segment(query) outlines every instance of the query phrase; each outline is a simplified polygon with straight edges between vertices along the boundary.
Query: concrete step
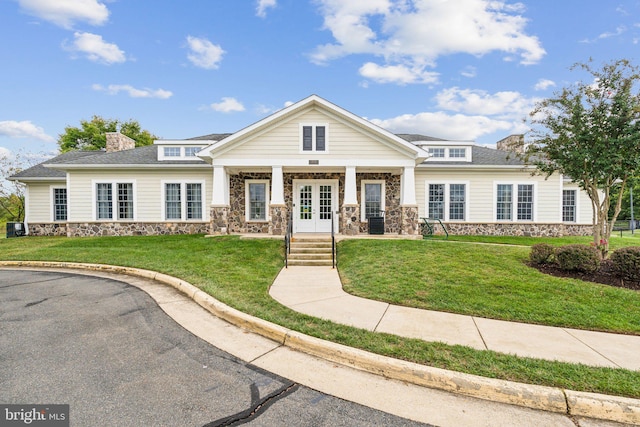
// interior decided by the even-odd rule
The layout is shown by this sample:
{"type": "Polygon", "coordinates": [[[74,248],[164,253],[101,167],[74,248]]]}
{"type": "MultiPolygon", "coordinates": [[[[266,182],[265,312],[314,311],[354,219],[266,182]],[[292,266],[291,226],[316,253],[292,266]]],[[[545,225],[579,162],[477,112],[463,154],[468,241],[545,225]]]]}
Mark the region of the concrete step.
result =
{"type": "Polygon", "coordinates": [[[298,247],[292,246],[291,249],[291,253],[331,253],[331,247],[326,248],[324,247],[298,247]]]}
{"type": "Polygon", "coordinates": [[[297,253],[291,252],[289,255],[289,259],[308,260],[321,260],[330,259],[332,258],[332,254],[331,252],[327,253],[297,253]]]}
{"type": "Polygon", "coordinates": [[[331,259],[325,260],[303,260],[289,259],[288,261],[288,265],[291,266],[332,266],[332,261],[331,259]]]}

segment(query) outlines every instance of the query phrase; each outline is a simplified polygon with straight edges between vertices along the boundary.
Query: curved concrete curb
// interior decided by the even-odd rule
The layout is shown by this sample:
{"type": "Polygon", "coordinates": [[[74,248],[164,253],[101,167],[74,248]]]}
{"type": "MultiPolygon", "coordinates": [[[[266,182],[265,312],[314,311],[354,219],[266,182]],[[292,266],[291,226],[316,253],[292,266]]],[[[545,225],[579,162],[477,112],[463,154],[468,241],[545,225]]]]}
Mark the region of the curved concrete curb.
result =
{"type": "Polygon", "coordinates": [[[234,325],[276,341],[292,349],[360,370],[405,382],[482,399],[564,414],[612,421],[636,425],[640,424],[640,400],[592,393],[588,393],[543,386],[531,385],[471,375],[417,364],[379,355],[305,335],[249,315],[225,305],[186,281],[164,274],[142,269],[107,265],[64,262],[19,261],[0,261],[0,267],[65,268],[109,272],[146,278],[168,284],[186,295],[214,315],[234,325]]]}

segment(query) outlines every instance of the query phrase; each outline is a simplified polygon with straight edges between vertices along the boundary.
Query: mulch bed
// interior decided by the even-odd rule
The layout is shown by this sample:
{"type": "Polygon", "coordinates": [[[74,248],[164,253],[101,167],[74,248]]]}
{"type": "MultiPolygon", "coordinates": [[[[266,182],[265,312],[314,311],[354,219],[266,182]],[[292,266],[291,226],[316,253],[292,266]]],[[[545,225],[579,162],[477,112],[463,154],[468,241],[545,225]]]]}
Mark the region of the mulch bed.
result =
{"type": "Polygon", "coordinates": [[[613,271],[611,260],[606,260],[602,262],[599,270],[593,273],[586,273],[574,271],[568,271],[562,270],[555,266],[550,264],[544,265],[529,265],[543,273],[551,275],[556,277],[571,278],[598,283],[611,286],[635,290],[640,290],[640,282],[632,281],[626,281],[615,275],[613,271]]]}

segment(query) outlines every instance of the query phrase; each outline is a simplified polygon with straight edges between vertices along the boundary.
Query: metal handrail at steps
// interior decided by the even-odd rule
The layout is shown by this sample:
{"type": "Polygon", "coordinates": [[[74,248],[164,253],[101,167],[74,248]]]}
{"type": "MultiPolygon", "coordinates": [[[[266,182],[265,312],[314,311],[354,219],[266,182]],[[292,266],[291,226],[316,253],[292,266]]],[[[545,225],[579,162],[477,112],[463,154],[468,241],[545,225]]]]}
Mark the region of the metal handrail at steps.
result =
{"type": "Polygon", "coordinates": [[[433,218],[421,217],[422,222],[420,225],[421,233],[424,239],[425,238],[433,236],[435,232],[436,223],[439,223],[443,230],[448,240],[449,234],[447,228],[441,220],[437,218],[433,218]]]}
{"type": "Polygon", "coordinates": [[[332,250],[332,268],[336,269],[337,259],[337,251],[335,235],[334,218],[334,214],[332,211],[331,216],[331,228],[332,250]]]}
{"type": "Polygon", "coordinates": [[[285,268],[288,268],[288,257],[290,253],[291,249],[292,227],[293,213],[289,212],[286,230],[285,237],[285,268]]]}

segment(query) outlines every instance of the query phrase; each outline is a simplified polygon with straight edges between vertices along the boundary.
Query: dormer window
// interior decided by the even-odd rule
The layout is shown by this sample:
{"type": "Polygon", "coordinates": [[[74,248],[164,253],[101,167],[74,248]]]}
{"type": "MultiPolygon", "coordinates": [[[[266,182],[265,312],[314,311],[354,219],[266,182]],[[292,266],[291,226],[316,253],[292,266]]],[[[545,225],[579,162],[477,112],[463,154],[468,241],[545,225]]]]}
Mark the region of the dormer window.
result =
{"type": "Polygon", "coordinates": [[[327,152],[327,125],[305,125],[307,124],[301,126],[301,151],[306,152],[327,152]]]}
{"type": "Polygon", "coordinates": [[[428,151],[432,158],[444,158],[445,156],[445,149],[443,148],[429,148],[428,151]]]}
{"type": "Polygon", "coordinates": [[[180,147],[164,147],[163,152],[164,150],[164,157],[181,157],[181,151],[180,147]]]}
{"type": "Polygon", "coordinates": [[[450,148],[449,151],[449,157],[452,158],[466,158],[466,149],[464,148],[450,148]]]}
{"type": "Polygon", "coordinates": [[[197,153],[202,150],[202,146],[163,146],[158,149],[158,161],[169,160],[201,160],[197,157],[197,153]]]}
{"type": "Polygon", "coordinates": [[[201,152],[202,147],[185,147],[184,149],[185,153],[185,157],[195,157],[200,150],[201,152]]]}

